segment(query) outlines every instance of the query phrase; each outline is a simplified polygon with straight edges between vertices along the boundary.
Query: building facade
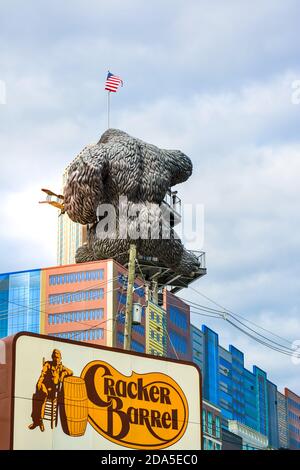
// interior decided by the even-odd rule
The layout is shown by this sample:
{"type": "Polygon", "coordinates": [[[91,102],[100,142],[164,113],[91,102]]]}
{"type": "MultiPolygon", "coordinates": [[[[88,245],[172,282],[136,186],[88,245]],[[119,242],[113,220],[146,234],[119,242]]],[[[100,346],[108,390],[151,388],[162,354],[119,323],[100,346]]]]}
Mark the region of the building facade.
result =
{"type": "MultiPolygon", "coordinates": [[[[75,263],[75,257],[77,249],[84,243],[86,242],[87,235],[86,226],[73,222],[66,213],[58,214],[57,229],[57,265],[67,265],[75,263]]],[[[66,182],[68,169],[67,167],[63,174],[62,185],[62,193],[66,182]]]]}
{"type": "Polygon", "coordinates": [[[278,449],[280,447],[279,442],[279,436],[278,413],[278,399],[277,395],[278,393],[276,385],[269,381],[267,381],[267,391],[268,413],[268,436],[269,446],[274,449],[278,449]]]}
{"type": "Polygon", "coordinates": [[[75,264],[75,255],[78,247],[84,244],[86,240],[86,226],[81,225],[72,221],[66,213],[59,215],[57,225],[57,264],[62,265],[75,264]]]}
{"type": "Polygon", "coordinates": [[[166,312],[167,318],[167,356],[171,358],[179,358],[183,360],[192,360],[192,352],[190,332],[190,307],[184,301],[177,297],[166,289],[163,290],[163,307],[166,312]]]}
{"type": "Polygon", "coordinates": [[[239,436],[238,435],[231,432],[227,429],[222,429],[222,450],[243,450],[243,439],[239,436]]]}
{"type": "Polygon", "coordinates": [[[289,434],[289,448],[295,450],[300,450],[300,396],[299,396],[287,388],[285,388],[284,391],[287,401],[288,430],[289,434]]]}
{"type": "Polygon", "coordinates": [[[278,421],[278,430],[279,448],[288,448],[289,446],[289,437],[288,422],[287,399],[283,394],[278,391],[277,392],[277,399],[278,421]]]}
{"type": "Polygon", "coordinates": [[[222,450],[222,439],[221,416],[221,409],[212,404],[205,400],[203,400],[202,405],[202,418],[203,440],[203,450],[222,450]]]}
{"type": "MultiPolygon", "coordinates": [[[[276,385],[268,381],[266,373],[258,367],[254,366],[252,372],[244,367],[244,353],[231,344],[227,350],[220,345],[218,334],[204,325],[201,330],[191,324],[192,357],[195,363],[199,365],[202,371],[203,383],[203,395],[205,399],[221,409],[222,417],[222,429],[229,430],[228,421],[235,421],[266,437],[271,448],[280,448],[277,390],[276,385]]],[[[281,414],[281,427],[284,426],[284,414],[281,414]]]]}
{"type": "Polygon", "coordinates": [[[263,450],[268,448],[268,438],[264,435],[245,425],[235,420],[229,420],[228,427],[229,431],[241,437],[243,441],[243,450],[263,450]]]}
{"type": "Polygon", "coordinates": [[[8,336],[23,330],[38,333],[41,327],[40,303],[41,287],[41,270],[37,269],[33,270],[0,274],[0,337],[8,336]]]}
{"type": "MultiPolygon", "coordinates": [[[[203,324],[202,329],[190,324],[190,312],[189,305],[166,289],[163,292],[160,306],[153,302],[148,302],[143,280],[136,278],[134,285],[134,302],[139,304],[142,309],[141,323],[132,327],[132,350],[152,354],[193,361],[201,369],[203,396],[206,402],[220,412],[221,427],[227,431],[234,432],[229,423],[238,423],[266,438],[271,448],[285,447],[300,449],[300,397],[286,388],[284,396],[278,392],[276,385],[269,381],[266,373],[255,365],[252,372],[244,367],[244,354],[231,344],[227,350],[219,344],[218,334],[203,324]]],[[[112,260],[103,260],[93,262],[0,274],[0,338],[22,331],[28,331],[97,344],[123,348],[128,274],[126,268],[112,260]]],[[[210,421],[207,413],[207,427],[210,421]]]]}
{"type": "MultiPolygon", "coordinates": [[[[20,331],[28,331],[97,344],[123,348],[123,337],[126,297],[126,286],[123,279],[127,272],[124,267],[112,260],[99,261],[4,274],[0,275],[0,299],[1,303],[0,326],[1,337],[9,336],[20,331]]],[[[132,341],[132,349],[136,351],[145,352],[145,309],[143,309],[142,324],[133,326],[132,341]]],[[[134,294],[134,301],[145,306],[145,294],[142,281],[136,278],[134,294]]]]}
{"type": "MultiPolygon", "coordinates": [[[[69,339],[123,348],[126,299],[127,295],[127,269],[112,259],[85,263],[62,265],[41,269],[0,275],[0,293],[1,309],[0,324],[1,338],[23,330],[69,339]]],[[[157,355],[173,357],[187,360],[191,360],[190,321],[189,306],[165,289],[163,296],[164,308],[149,301],[147,308],[144,282],[136,277],[134,287],[133,302],[139,304],[142,310],[141,324],[132,326],[132,350],[157,355]]]]}
{"type": "Polygon", "coordinates": [[[204,365],[205,357],[204,353],[203,334],[198,328],[191,324],[190,327],[192,353],[192,360],[200,369],[203,376],[204,369],[204,365]]]}
{"type": "Polygon", "coordinates": [[[167,357],[167,316],[166,311],[161,307],[150,301],[149,301],[147,305],[146,316],[146,353],[148,354],[162,356],[167,357]]]}

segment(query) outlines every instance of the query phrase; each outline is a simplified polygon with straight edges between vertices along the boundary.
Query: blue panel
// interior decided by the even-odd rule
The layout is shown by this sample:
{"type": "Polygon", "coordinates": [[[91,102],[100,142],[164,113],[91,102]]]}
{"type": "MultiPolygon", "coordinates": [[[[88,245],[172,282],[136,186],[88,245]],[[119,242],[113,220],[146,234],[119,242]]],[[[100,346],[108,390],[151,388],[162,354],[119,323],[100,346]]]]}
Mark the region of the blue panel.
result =
{"type": "Polygon", "coordinates": [[[279,437],[278,422],[277,399],[277,386],[267,380],[267,390],[268,412],[268,432],[269,444],[274,448],[279,448],[279,437]]]}
{"type": "Polygon", "coordinates": [[[265,372],[258,368],[259,367],[254,366],[253,371],[256,377],[256,399],[258,406],[257,412],[258,416],[259,432],[267,436],[269,432],[268,419],[268,408],[267,385],[267,377],[265,372]]]}
{"type": "Polygon", "coordinates": [[[40,270],[33,270],[35,271],[22,272],[15,274],[11,274],[9,277],[9,294],[8,317],[8,335],[14,334],[20,331],[28,331],[38,333],[40,332],[40,270]]]}
{"type": "Polygon", "coordinates": [[[169,310],[169,317],[171,322],[179,328],[185,330],[185,332],[188,328],[188,322],[187,317],[185,312],[181,310],[177,307],[170,305],[169,310]]]}
{"type": "Polygon", "coordinates": [[[9,288],[9,275],[7,274],[1,274],[0,277],[0,338],[2,338],[8,336],[8,310],[9,288]]]}
{"type": "Polygon", "coordinates": [[[218,342],[218,335],[203,324],[202,331],[204,334],[205,368],[204,397],[211,402],[219,406],[219,365],[218,342]]]}

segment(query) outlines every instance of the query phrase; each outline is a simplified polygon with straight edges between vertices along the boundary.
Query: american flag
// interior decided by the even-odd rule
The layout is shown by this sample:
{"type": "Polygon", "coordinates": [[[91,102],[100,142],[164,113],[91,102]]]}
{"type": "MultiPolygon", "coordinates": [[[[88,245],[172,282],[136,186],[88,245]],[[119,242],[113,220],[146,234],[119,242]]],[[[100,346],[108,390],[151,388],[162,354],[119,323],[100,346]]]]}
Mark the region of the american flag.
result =
{"type": "Polygon", "coordinates": [[[105,84],[105,90],[107,90],[111,92],[116,92],[118,89],[119,85],[123,86],[123,82],[121,78],[117,76],[116,76],[110,72],[108,72],[107,77],[105,84]]]}

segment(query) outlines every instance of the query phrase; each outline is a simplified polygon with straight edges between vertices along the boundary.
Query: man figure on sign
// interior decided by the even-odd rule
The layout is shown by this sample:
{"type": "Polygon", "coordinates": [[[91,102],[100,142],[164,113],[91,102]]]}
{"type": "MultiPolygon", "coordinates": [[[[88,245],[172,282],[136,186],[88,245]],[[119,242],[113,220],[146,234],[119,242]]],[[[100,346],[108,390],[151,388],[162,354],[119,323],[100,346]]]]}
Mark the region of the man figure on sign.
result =
{"type": "Polygon", "coordinates": [[[54,349],[52,353],[52,361],[48,361],[44,362],[42,370],[36,386],[36,391],[32,398],[32,412],[31,416],[33,422],[28,427],[32,430],[39,426],[40,429],[43,433],[44,429],[43,419],[44,417],[45,406],[47,399],[53,400],[56,396],[56,392],[58,392],[61,384],[65,377],[71,376],[73,375],[73,371],[65,367],[62,363],[62,358],[61,353],[58,349],[54,349]]]}

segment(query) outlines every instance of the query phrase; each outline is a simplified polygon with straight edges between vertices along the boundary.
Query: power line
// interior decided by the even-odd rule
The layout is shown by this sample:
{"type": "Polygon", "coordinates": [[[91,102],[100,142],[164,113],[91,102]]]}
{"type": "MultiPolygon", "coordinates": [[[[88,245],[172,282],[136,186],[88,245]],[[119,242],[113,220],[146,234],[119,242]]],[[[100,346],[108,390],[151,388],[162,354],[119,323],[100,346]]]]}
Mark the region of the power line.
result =
{"type": "MultiPolygon", "coordinates": [[[[100,289],[103,285],[103,287],[107,284],[113,282],[117,279],[118,279],[118,276],[108,280],[104,280],[95,284],[93,284],[85,288],[78,289],[73,291],[63,292],[59,292],[51,294],[49,295],[61,295],[66,293],[71,294],[75,294],[81,292],[85,292],[93,289],[99,287],[100,289]]],[[[30,308],[31,305],[38,305],[40,306],[51,305],[48,299],[42,302],[40,300],[36,300],[31,302],[26,305],[19,304],[11,300],[7,300],[6,303],[11,303],[17,305],[21,308],[26,308],[24,309],[30,308]]],[[[8,315],[14,315],[14,314],[18,315],[20,312],[18,308],[18,311],[14,312],[0,313],[0,321],[4,316],[4,320],[8,315]]]]}
{"type": "MultiPolygon", "coordinates": [[[[290,352],[293,356],[295,354],[294,350],[283,345],[263,335],[246,325],[238,319],[233,316],[234,315],[228,314],[230,317],[234,318],[234,320],[242,325],[250,331],[254,333],[263,339],[269,342],[274,344],[275,346],[279,347],[284,351],[290,352]]],[[[219,315],[206,315],[215,318],[221,318],[224,320],[229,322],[225,314],[225,318],[221,311],[219,311],[219,315]]],[[[198,307],[201,310],[210,312],[212,310],[206,310],[204,306],[203,308],[198,307]]],[[[199,313],[201,312],[196,311],[191,311],[192,313],[197,314],[204,315],[199,313]]],[[[198,308],[195,306],[193,305],[193,308],[198,308]]],[[[236,325],[232,323],[232,325],[234,325],[235,326],[236,325]]],[[[216,310],[213,311],[217,312],[216,310]]],[[[270,348],[272,345],[271,343],[270,348]]]]}
{"type": "Polygon", "coordinates": [[[195,292],[208,300],[212,303],[219,307],[224,311],[230,314],[234,315],[259,328],[278,338],[279,339],[281,339],[291,345],[291,341],[267,329],[253,322],[239,314],[236,313],[226,308],[207,296],[198,290],[190,286],[191,290],[195,292]]]}
{"type": "MultiPolygon", "coordinates": [[[[194,302],[190,302],[194,308],[209,312],[209,313],[214,312],[219,314],[219,318],[222,318],[240,331],[253,339],[263,345],[271,349],[286,355],[293,357],[300,357],[300,355],[296,351],[281,344],[265,336],[254,330],[247,325],[242,322],[231,312],[205,296],[206,297],[217,305],[224,309],[222,311],[203,306],[194,302]],[[233,318],[237,322],[244,326],[248,331],[240,327],[233,322],[228,319],[227,315],[233,318]],[[252,335],[249,331],[253,332],[254,334],[259,336],[260,338],[252,335]]],[[[193,290],[197,293],[201,295],[203,294],[194,289],[193,290]]],[[[195,314],[202,314],[199,312],[192,312],[195,314]]],[[[255,324],[254,325],[261,329],[261,327],[255,324]]],[[[278,336],[271,332],[270,333],[274,335],[278,336]]],[[[263,329],[267,332],[269,330],[263,329]]],[[[182,299],[183,300],[188,303],[189,302],[182,299]]],[[[286,342],[287,340],[283,338],[286,342]]],[[[242,316],[238,316],[242,318],[242,316]]]]}
{"type": "MultiPolygon", "coordinates": [[[[59,312],[61,313],[53,312],[48,312],[44,310],[35,308],[33,307],[25,307],[30,310],[45,314],[46,316],[50,314],[56,315],[62,315],[65,313],[69,313],[67,312],[59,312]]],[[[77,323],[85,325],[90,326],[90,323],[83,322],[78,320],[75,320],[69,323],[77,323]]],[[[119,285],[118,287],[108,291],[106,291],[106,294],[113,292],[120,289],[119,285]]],[[[85,300],[84,304],[86,302],[85,300]]]]}

